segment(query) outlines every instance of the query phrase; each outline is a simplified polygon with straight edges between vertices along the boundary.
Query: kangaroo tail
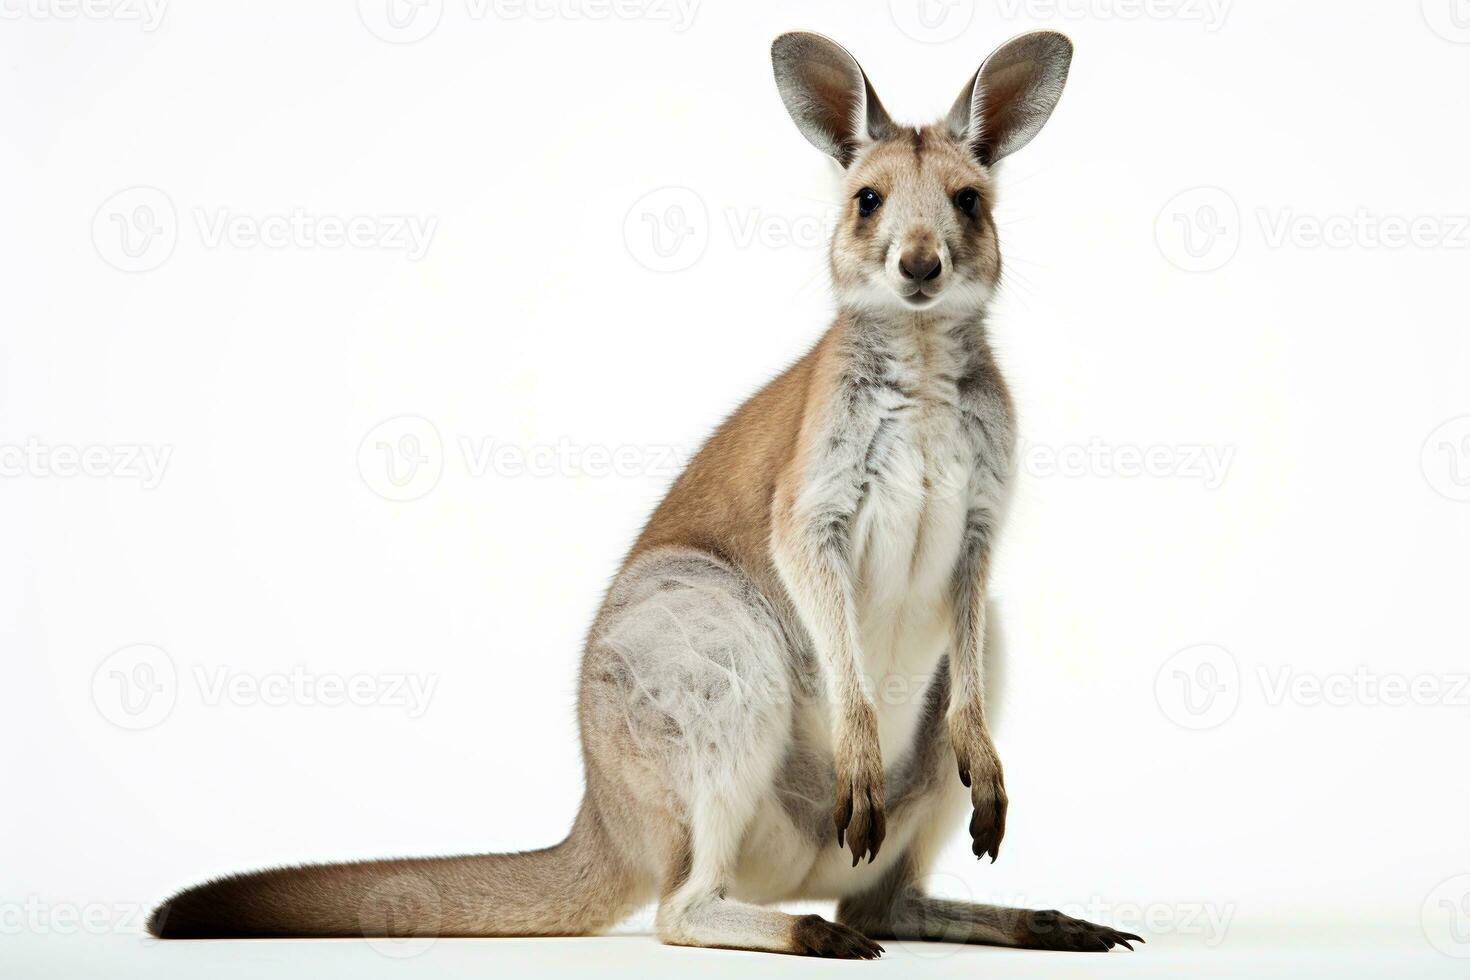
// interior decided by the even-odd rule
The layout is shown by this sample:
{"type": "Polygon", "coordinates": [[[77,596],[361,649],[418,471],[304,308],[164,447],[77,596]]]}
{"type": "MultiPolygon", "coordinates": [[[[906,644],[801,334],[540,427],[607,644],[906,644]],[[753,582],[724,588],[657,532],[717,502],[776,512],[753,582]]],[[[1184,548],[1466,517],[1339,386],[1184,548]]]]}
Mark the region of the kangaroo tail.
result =
{"type": "Polygon", "coordinates": [[[561,844],[535,851],[436,858],[400,859],[276,868],[228,876],[186,889],[163,903],[151,915],[147,929],[155,937],[188,939],[259,937],[575,936],[602,931],[626,916],[636,885],[622,866],[597,813],[585,800],[570,834],[561,844]]]}

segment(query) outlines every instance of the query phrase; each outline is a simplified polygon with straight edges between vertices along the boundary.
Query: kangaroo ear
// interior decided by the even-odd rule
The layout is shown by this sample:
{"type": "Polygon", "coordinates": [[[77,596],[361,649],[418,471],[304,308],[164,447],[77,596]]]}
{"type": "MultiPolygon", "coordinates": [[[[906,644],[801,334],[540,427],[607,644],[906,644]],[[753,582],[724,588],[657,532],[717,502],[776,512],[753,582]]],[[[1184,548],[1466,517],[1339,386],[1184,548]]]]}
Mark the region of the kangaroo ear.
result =
{"type": "Polygon", "coordinates": [[[963,90],[946,119],[953,136],[966,142],[982,165],[990,166],[1027,144],[1042,128],[1059,100],[1068,74],[1073,47],[1066,35],[1050,31],[1038,31],[1017,37],[999,47],[986,59],[970,84],[963,90]]]}
{"type": "Polygon", "coordinates": [[[842,46],[824,36],[803,32],[791,32],[777,37],[772,46],[772,58],[776,82],[783,102],[800,130],[813,145],[835,158],[844,167],[848,166],[864,143],[891,135],[895,128],[858,63],[842,46]]]}

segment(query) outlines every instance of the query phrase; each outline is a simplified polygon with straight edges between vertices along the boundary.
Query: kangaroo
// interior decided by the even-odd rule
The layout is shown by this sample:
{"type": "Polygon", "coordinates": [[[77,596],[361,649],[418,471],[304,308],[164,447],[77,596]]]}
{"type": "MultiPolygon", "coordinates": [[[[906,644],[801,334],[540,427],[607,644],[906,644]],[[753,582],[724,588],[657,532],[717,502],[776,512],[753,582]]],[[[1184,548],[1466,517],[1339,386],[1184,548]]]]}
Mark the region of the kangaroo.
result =
{"type": "Polygon", "coordinates": [[[880,939],[927,939],[1036,949],[1105,951],[1141,938],[1051,911],[1002,908],[928,896],[919,882],[967,807],[973,854],[996,860],[1006,829],[1007,794],[987,715],[986,660],[996,652],[986,585],[1009,494],[1017,436],[1013,406],[987,340],[986,307],[1002,276],[993,206],[996,165],[1035,137],[1060,100],[1073,48],[1062,34],[1038,31],[1007,42],[984,61],[942,121],[915,129],[892,121],[856,60],[834,41],[812,33],[784,33],[771,47],[777,90],[802,135],[840,164],[846,202],[830,245],[836,319],[808,352],[727,418],[675,482],[622,562],[589,632],[580,668],[578,711],[586,793],[569,835],[557,845],[530,852],[277,868],[227,877],[184,890],[154,911],[149,931],[162,938],[353,936],[569,936],[599,933],[654,900],[656,934],[663,943],[844,958],[876,958],[880,939]],[[792,899],[837,899],[836,922],[770,907],[792,899]]]}

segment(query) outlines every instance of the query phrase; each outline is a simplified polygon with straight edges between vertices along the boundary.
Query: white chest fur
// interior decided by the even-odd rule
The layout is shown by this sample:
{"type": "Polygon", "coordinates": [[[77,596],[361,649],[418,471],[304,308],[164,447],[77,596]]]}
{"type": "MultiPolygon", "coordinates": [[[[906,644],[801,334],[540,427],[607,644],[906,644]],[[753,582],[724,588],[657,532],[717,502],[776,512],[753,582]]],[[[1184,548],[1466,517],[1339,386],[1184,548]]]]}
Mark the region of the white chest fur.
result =
{"type": "Polygon", "coordinates": [[[966,350],[940,330],[919,337],[901,337],[893,343],[889,381],[874,398],[878,418],[865,471],[866,485],[853,527],[852,562],[864,672],[877,710],[880,744],[890,766],[900,759],[915,729],[929,683],[953,633],[952,586],[970,509],[994,503],[975,499],[979,449],[961,409],[958,381],[965,369],[966,350]]]}

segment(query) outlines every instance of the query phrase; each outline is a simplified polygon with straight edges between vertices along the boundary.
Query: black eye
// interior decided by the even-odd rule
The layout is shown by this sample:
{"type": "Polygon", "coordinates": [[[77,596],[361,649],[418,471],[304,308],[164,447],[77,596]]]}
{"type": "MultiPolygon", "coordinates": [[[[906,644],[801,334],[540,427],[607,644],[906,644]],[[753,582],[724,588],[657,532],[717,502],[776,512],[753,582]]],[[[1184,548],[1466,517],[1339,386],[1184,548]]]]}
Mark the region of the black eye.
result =
{"type": "Polygon", "coordinates": [[[860,190],[856,196],[859,214],[865,217],[870,215],[882,204],[882,198],[877,192],[870,188],[865,187],[860,190]]]}
{"type": "Polygon", "coordinates": [[[979,202],[979,194],[974,188],[964,188],[954,196],[954,205],[967,215],[975,216],[979,202]]]}

